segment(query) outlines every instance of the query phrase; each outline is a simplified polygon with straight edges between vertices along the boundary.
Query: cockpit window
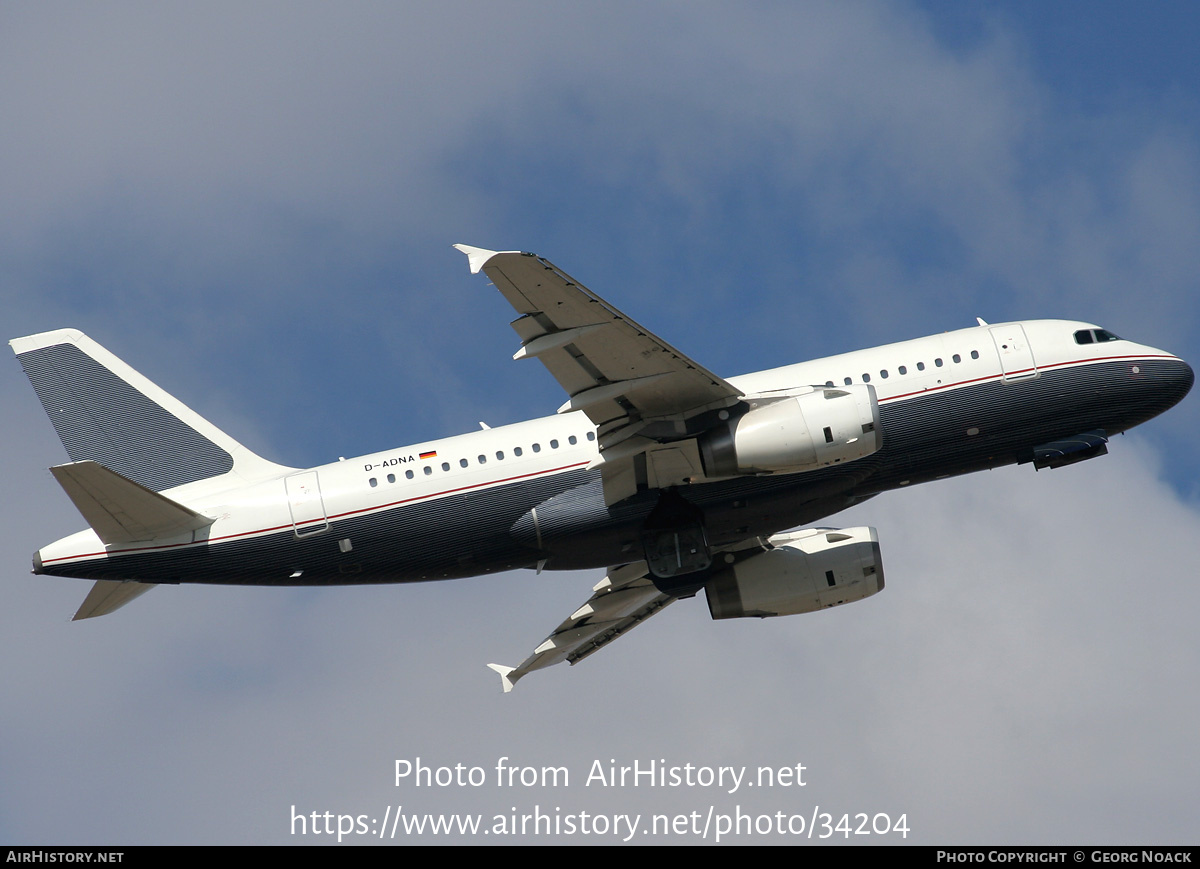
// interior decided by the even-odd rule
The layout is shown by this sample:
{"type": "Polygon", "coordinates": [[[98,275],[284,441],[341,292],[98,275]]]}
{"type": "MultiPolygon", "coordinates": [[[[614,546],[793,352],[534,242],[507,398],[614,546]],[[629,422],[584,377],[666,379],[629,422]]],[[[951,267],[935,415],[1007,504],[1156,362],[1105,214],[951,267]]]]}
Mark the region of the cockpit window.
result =
{"type": "Polygon", "coordinates": [[[1120,337],[1104,329],[1096,329],[1094,330],[1079,330],[1074,333],[1074,338],[1077,344],[1084,345],[1094,343],[1101,343],[1120,340],[1120,337]]]}

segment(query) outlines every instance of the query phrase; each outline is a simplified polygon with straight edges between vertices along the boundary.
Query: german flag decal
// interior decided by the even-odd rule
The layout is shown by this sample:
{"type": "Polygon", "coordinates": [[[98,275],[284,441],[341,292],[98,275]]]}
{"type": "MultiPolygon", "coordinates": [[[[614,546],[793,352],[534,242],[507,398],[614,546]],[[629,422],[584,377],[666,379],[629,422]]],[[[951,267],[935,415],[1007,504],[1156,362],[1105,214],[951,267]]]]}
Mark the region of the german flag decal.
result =
{"type": "Polygon", "coordinates": [[[422,460],[433,458],[437,456],[437,451],[429,451],[427,452],[423,452],[419,454],[419,458],[422,460]]]}

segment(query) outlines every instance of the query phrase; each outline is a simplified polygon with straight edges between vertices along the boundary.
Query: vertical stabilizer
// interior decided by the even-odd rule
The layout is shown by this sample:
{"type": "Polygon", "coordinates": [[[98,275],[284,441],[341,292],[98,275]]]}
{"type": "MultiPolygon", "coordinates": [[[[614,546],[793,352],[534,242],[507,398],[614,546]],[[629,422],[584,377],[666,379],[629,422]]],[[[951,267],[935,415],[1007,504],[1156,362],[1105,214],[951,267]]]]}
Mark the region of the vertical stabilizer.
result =
{"type": "Polygon", "coordinates": [[[230,475],[247,482],[275,476],[290,470],[257,456],[79,331],[64,329],[15,339],[10,342],[72,461],[97,463],[150,490],[161,491],[197,481],[230,475]]]}

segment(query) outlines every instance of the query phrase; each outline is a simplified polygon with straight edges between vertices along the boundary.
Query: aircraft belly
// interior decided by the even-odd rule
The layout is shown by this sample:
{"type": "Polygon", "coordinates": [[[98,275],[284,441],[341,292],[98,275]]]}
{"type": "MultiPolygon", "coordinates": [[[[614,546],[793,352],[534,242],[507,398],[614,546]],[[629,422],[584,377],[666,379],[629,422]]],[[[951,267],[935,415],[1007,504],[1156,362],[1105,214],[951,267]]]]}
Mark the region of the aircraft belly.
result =
{"type": "Polygon", "coordinates": [[[510,528],[528,507],[580,482],[585,472],[576,471],[401,505],[390,509],[331,516],[328,532],[297,537],[292,530],[196,546],[113,554],[105,558],[44,568],[46,574],[94,579],[135,579],[147,582],[173,583],[186,582],[263,585],[356,584],[419,581],[464,577],[537,564],[539,554],[511,537],[510,528]]]}

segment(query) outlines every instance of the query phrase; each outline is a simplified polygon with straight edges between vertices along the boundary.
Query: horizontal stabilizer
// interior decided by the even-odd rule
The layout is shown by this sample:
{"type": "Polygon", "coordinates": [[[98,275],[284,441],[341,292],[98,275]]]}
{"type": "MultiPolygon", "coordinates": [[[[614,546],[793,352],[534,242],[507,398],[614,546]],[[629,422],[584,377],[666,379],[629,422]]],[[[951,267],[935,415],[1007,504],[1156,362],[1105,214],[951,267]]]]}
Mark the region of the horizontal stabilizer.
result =
{"type": "Polygon", "coordinates": [[[207,527],[214,521],[156,492],[138,484],[94,461],[82,461],[52,467],[50,470],[102,542],[110,545],[178,536],[207,527]]]}
{"type": "Polygon", "coordinates": [[[132,582],[100,580],[95,582],[91,590],[78,610],[73,617],[73,621],[105,615],[118,609],[155,586],[151,584],[132,582]]]}

